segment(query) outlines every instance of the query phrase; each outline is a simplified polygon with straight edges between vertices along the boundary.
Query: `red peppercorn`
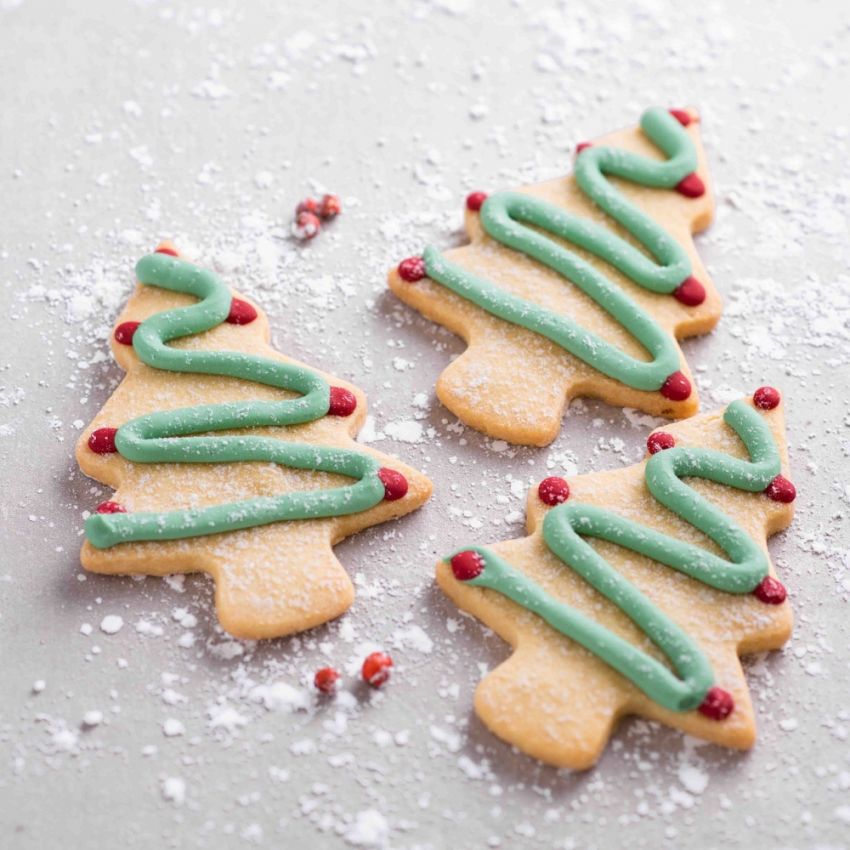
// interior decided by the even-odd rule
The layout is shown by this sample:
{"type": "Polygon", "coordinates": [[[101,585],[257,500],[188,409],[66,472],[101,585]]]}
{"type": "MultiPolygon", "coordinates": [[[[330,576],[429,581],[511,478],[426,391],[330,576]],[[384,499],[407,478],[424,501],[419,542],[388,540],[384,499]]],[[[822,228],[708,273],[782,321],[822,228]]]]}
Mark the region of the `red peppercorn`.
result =
{"type": "Polygon", "coordinates": [[[756,407],[765,410],[770,410],[775,408],[779,405],[781,398],[779,391],[773,387],[769,386],[761,386],[753,393],[753,401],[756,407]]]}
{"type": "Polygon", "coordinates": [[[325,194],[322,199],[318,213],[323,219],[333,219],[342,212],[341,202],[338,196],[333,194],[325,194]]]}
{"type": "Polygon", "coordinates": [[[372,653],[364,660],[361,673],[364,681],[374,688],[379,688],[388,681],[393,663],[392,658],[387,654],[379,651],[372,653]]]}
{"type": "Polygon", "coordinates": [[[314,213],[307,211],[302,211],[297,214],[292,226],[292,234],[297,238],[304,241],[312,239],[321,231],[321,222],[318,216],[314,213]]]}
{"type": "Polygon", "coordinates": [[[315,687],[321,692],[325,694],[332,694],[336,689],[337,683],[340,678],[340,673],[335,669],[331,667],[327,667],[319,670],[315,673],[314,680],[315,687]]]}
{"type": "Polygon", "coordinates": [[[563,503],[568,499],[570,493],[570,489],[567,481],[561,477],[553,476],[545,479],[538,485],[538,493],[539,497],[543,503],[548,505],[553,506],[563,503]]]}
{"type": "Polygon", "coordinates": [[[303,212],[308,212],[317,215],[320,213],[320,202],[314,198],[309,197],[300,201],[296,207],[295,211],[297,215],[303,212]]]}
{"type": "Polygon", "coordinates": [[[675,438],[667,432],[659,431],[650,435],[647,440],[647,448],[650,454],[655,454],[661,451],[675,447],[675,438]]]}

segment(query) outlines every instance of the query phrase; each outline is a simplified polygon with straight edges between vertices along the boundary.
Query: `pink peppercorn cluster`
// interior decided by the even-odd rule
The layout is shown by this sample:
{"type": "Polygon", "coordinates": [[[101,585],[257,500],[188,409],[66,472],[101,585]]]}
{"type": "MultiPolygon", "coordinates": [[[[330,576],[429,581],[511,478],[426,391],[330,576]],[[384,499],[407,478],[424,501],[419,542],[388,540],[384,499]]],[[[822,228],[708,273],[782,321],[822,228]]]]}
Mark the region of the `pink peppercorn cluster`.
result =
{"type": "Polygon", "coordinates": [[[341,213],[341,203],[339,197],[333,194],[325,194],[320,200],[310,197],[303,199],[296,207],[294,220],[292,224],[292,234],[298,239],[304,241],[311,240],[321,231],[322,221],[326,222],[333,219],[341,213]]]}

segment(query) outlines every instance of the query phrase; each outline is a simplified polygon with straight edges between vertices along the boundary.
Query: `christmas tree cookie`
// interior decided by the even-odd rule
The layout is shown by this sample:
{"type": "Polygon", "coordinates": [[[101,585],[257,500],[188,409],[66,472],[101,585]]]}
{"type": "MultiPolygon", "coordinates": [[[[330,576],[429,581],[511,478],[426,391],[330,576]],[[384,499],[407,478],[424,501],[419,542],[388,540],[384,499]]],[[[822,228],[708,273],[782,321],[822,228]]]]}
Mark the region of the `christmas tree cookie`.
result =
{"type": "Polygon", "coordinates": [[[215,578],[217,615],[228,632],[243,638],[275,637],[318,625],[346,611],[353,599],[352,583],[332,552],[333,545],[356,531],[414,511],[430,497],[431,483],[417,471],[352,440],[367,416],[363,392],[282,355],[270,347],[267,318],[257,307],[228,288],[218,276],[181,258],[169,243],[137,263],[138,286],[119,319],[112,338],[113,353],[127,375],[78,442],[77,459],[83,472],[117,490],[86,522],[81,561],[88,570],[101,573],[162,575],[201,570],[215,578]]]}
{"type": "Polygon", "coordinates": [[[749,400],[734,401],[724,412],[694,418],[648,437],[648,459],[633,467],[575,477],[546,479],[528,495],[528,537],[487,546],[467,546],[437,565],[438,584],[460,607],[480,619],[512,645],[514,654],[478,684],[475,709],[494,734],[548,763],[576,769],[588,768],[598,759],[619,718],[639,714],[731,748],[749,748],[755,741],[754,715],[738,655],[780,648],[791,635],[792,617],[784,586],[773,576],[765,539],[791,523],[795,489],[781,473],[787,460],[779,392],[764,386],[749,400]]]}
{"type": "Polygon", "coordinates": [[[573,175],[513,191],[475,192],[467,197],[466,226],[471,244],[442,253],[430,246],[419,256],[406,258],[389,275],[389,286],[404,301],[461,336],[469,346],[441,375],[436,386],[439,399],[464,422],[494,437],[521,444],[546,445],[557,435],[566,404],[575,396],[587,396],[669,418],[686,418],[698,410],[698,399],[677,339],[707,332],[718,322],[722,306],[693,245],[692,234],[709,226],[714,203],[707,185],[707,170],[695,111],[647,109],[639,126],[578,146],[573,175]]]}

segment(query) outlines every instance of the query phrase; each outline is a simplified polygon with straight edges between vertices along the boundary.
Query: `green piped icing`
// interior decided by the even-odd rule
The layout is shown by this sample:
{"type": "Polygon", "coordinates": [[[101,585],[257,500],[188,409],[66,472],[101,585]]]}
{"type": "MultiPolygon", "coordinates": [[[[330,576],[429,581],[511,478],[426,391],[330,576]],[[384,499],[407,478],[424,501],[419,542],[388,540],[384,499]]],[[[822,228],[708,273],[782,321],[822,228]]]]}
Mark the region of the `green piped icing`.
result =
{"type": "Polygon", "coordinates": [[[654,560],[718,590],[740,595],[753,591],[769,571],[765,552],[734,520],[681,480],[685,477],[700,478],[752,493],[763,491],[780,470],[780,454],[766,421],[750,406],[740,399],[727,407],[723,418],[744,442],[750,456],[749,462],[709,449],[675,447],[655,454],[646,462],[645,483],[653,497],[715,542],[727,559],[596,506],[568,501],[549,510],[543,522],[543,540],[550,551],[628,616],[665,655],[673,670],[574,608],[556,600],[539,585],[486,547],[469,547],[483,558],[483,572],[464,583],[495,590],[543,618],[551,627],[585,647],[632,682],[652,700],[672,711],[689,711],[699,706],[714,681],[709,661],[696,642],[582,538],[591,537],[611,542],[654,560]]]}
{"type": "Polygon", "coordinates": [[[576,285],[631,334],[651,356],[649,361],[633,358],[574,321],[507,292],[442,256],[437,249],[429,245],[423,253],[427,276],[499,318],[538,333],[606,375],[636,390],[657,391],[679,366],[678,348],[667,332],[621,288],[574,251],[548,237],[546,233],[573,244],[610,264],[640,287],[661,294],[670,294],[691,275],[691,261],[681,245],[651,218],[631,202],[609,181],[610,175],[652,188],[671,189],[698,167],[694,144],[680,123],[665,110],[652,107],[640,118],[643,131],[668,157],[662,161],[606,146],[589,146],[578,155],[575,166],[576,183],[591,200],[627,230],[646,250],[646,254],[602,224],[579,217],[531,195],[501,191],[486,198],[479,215],[484,231],[495,240],[542,263],[576,285]]]}
{"type": "Polygon", "coordinates": [[[174,372],[227,376],[299,393],[300,397],[273,402],[256,400],[197,406],[148,414],[129,421],[118,429],[115,440],[117,451],[127,460],[138,463],[215,463],[268,462],[294,468],[336,473],[359,480],[352,485],[325,490],[289,493],[190,510],[155,513],[95,514],[87,519],[85,529],[88,540],[99,549],[126,542],[175,540],[249,528],[281,521],[348,515],[369,509],[383,500],[386,489],[378,476],[379,464],[373,457],[356,451],[284,441],[263,436],[186,436],[217,431],[303,424],[322,418],[329,410],[330,387],[323,377],[305,367],[235,351],[193,351],[170,347],[169,342],[218,327],[229,314],[232,296],[228,287],[213,273],[177,258],[158,253],[145,256],[135,267],[139,282],[200,298],[198,303],[157,313],[142,322],[133,335],[133,347],[140,359],[150,367],[174,372]]]}

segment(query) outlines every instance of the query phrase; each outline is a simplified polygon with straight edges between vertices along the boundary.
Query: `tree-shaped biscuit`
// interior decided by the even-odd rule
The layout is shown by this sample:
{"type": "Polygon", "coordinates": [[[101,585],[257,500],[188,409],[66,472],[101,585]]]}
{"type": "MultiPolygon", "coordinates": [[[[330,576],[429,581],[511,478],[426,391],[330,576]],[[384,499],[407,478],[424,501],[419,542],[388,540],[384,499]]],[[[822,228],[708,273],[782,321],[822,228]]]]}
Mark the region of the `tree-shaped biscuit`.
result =
{"type": "Polygon", "coordinates": [[[119,319],[112,340],[114,354],[127,375],[79,440],[76,457],[84,473],[117,490],[88,520],[81,560],[88,570],[104,573],[164,575],[175,572],[204,571],[215,579],[217,612],[223,626],[236,636],[252,639],[279,636],[323,623],[347,610],[353,599],[353,585],[333,553],[332,546],[352,533],[413,511],[430,497],[429,479],[401,463],[353,440],[366,417],[366,400],[360,390],[281,355],[270,347],[268,320],[258,308],[228,288],[217,276],[182,259],[167,243],[137,264],[138,286],[119,319]]]}
{"type": "Polygon", "coordinates": [[[731,748],[749,748],[756,738],[753,711],[738,655],[779,648],[790,636],[792,618],[784,587],[773,575],[765,538],[791,523],[795,488],[779,471],[788,464],[778,391],[764,386],[748,401],[735,401],[722,413],[701,416],[649,436],[647,460],[632,467],[565,479],[549,477],[528,495],[528,537],[487,546],[465,548],[437,566],[439,586],[462,608],[482,620],[513,646],[513,655],[479,683],[474,708],[492,732],[526,752],[552,764],[578,769],[590,767],[598,758],[620,717],[639,714],[731,748]]]}
{"type": "Polygon", "coordinates": [[[670,418],[685,418],[697,412],[698,401],[677,339],[708,332],[719,320],[721,305],[694,248],[692,234],[707,227],[714,211],[695,111],[650,109],[643,114],[640,126],[579,146],[573,175],[513,191],[469,195],[465,222],[471,243],[442,254],[430,246],[421,256],[408,258],[389,274],[389,286],[402,300],[464,338],[469,348],[441,374],[436,387],[440,400],[464,422],[492,436],[520,444],[545,445],[557,435],[565,407],[573,397],[588,396],[670,418]]]}

